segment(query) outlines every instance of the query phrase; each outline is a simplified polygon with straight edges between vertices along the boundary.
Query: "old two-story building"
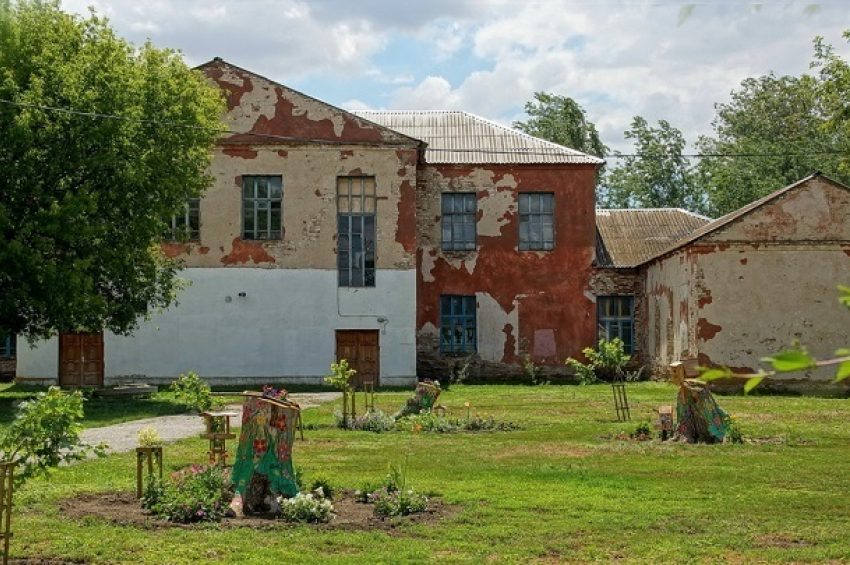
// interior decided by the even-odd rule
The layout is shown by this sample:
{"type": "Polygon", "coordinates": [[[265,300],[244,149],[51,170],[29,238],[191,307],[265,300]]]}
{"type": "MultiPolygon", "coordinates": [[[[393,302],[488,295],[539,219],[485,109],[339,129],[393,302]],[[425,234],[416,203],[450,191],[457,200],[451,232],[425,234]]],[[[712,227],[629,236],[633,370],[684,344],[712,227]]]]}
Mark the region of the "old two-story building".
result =
{"type": "Polygon", "coordinates": [[[358,380],[380,385],[411,384],[419,376],[442,378],[456,361],[474,354],[493,370],[515,371],[517,361],[527,353],[538,363],[562,366],[564,357],[577,354],[595,339],[594,301],[589,285],[595,243],[593,182],[598,159],[462,113],[351,114],[218,59],[199,67],[227,96],[227,112],[222,121],[231,132],[219,138],[210,170],[215,180],[201,199],[189,202],[185,214],[172,220],[175,241],[162,244],[166,254],[184,262],[187,285],[172,308],[152,316],[130,337],[65,333],[45,342],[19,348],[17,374],[72,386],[114,384],[130,380],[162,384],[191,369],[212,383],[320,382],[335,359],[347,358],[358,372],[358,380]]]}
{"type": "Polygon", "coordinates": [[[422,142],[370,122],[216,58],[199,68],[226,94],[227,110],[222,123],[231,131],[218,141],[210,171],[215,179],[201,199],[189,202],[184,216],[172,220],[174,229],[189,240],[163,244],[165,253],[186,263],[181,275],[188,283],[174,306],[143,323],[133,336],[63,334],[35,348],[19,347],[17,372],[20,376],[53,378],[63,385],[109,385],[129,379],[164,384],[190,369],[214,383],[269,382],[320,382],[336,357],[355,360],[359,378],[383,385],[412,383],[416,373],[416,264],[415,193],[422,142]]]}

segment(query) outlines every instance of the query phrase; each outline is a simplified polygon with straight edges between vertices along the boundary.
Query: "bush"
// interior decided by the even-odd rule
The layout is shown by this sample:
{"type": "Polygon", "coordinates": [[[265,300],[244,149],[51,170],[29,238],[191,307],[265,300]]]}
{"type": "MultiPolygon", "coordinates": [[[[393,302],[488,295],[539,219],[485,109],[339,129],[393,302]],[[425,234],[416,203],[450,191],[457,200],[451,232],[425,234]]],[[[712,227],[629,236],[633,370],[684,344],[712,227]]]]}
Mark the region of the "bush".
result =
{"type": "Polygon", "coordinates": [[[184,405],[188,409],[202,412],[210,410],[213,405],[210,386],[195,373],[192,370],[187,373],[180,375],[176,381],[172,382],[170,389],[174,392],[178,402],[184,405]]]}
{"type": "Polygon", "coordinates": [[[150,478],[141,505],[167,521],[178,523],[207,522],[217,522],[226,516],[233,496],[228,471],[218,466],[192,465],[192,466],[172,474],[171,482],[163,485],[154,477],[150,478]]]}
{"type": "Polygon", "coordinates": [[[312,523],[325,523],[330,521],[333,517],[333,506],[330,500],[318,492],[316,496],[312,493],[305,494],[300,492],[291,498],[279,498],[280,512],[281,519],[289,522],[312,523]]]}
{"type": "Polygon", "coordinates": [[[375,492],[370,494],[368,498],[371,503],[375,505],[375,513],[381,516],[389,517],[394,516],[403,516],[411,514],[424,512],[427,508],[427,497],[423,495],[416,493],[412,488],[408,489],[390,490],[385,487],[375,492]]]}
{"type": "Polygon", "coordinates": [[[311,481],[310,491],[315,493],[318,492],[321,497],[328,499],[333,499],[336,493],[336,489],[332,485],[327,477],[320,475],[311,481]]]}
{"type": "Polygon", "coordinates": [[[396,423],[393,418],[379,410],[368,412],[361,416],[355,419],[346,421],[342,416],[342,412],[335,412],[335,425],[340,428],[353,430],[368,431],[379,433],[385,431],[390,431],[395,429],[396,423]]]}
{"type": "Polygon", "coordinates": [[[82,428],[80,421],[84,416],[83,405],[84,399],[80,390],[68,394],[57,387],[50,387],[48,391],[38,393],[33,400],[24,401],[19,406],[12,422],[0,435],[0,461],[8,461],[16,464],[15,481],[19,484],[27,479],[40,474],[46,474],[50,469],[60,464],[84,459],[91,452],[103,457],[106,445],[92,446],[82,441],[80,435],[82,428]]]}
{"type": "Polygon", "coordinates": [[[574,375],[580,384],[585,385],[594,383],[601,379],[612,381],[622,374],[624,368],[629,361],[631,357],[625,354],[623,341],[617,337],[612,340],[603,340],[599,342],[596,349],[587,347],[582,352],[590,363],[584,364],[572,358],[567,358],[566,363],[573,371],[574,375]]]}

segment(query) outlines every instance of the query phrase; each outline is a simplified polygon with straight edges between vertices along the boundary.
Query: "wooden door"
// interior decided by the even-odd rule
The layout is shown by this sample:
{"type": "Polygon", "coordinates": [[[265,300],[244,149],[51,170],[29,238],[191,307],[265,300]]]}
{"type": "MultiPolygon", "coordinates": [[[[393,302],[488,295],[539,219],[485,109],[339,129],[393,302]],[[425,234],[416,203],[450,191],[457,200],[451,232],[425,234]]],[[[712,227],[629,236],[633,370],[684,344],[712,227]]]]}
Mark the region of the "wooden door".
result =
{"type": "Polygon", "coordinates": [[[337,361],[344,359],[348,360],[349,367],[357,371],[350,381],[356,388],[362,388],[364,382],[371,382],[375,388],[379,386],[380,365],[379,346],[379,330],[336,330],[336,355],[337,361]]]}
{"type": "Polygon", "coordinates": [[[73,333],[62,333],[59,337],[60,341],[59,352],[59,386],[66,387],[103,386],[104,378],[104,355],[103,334],[73,333]]]}

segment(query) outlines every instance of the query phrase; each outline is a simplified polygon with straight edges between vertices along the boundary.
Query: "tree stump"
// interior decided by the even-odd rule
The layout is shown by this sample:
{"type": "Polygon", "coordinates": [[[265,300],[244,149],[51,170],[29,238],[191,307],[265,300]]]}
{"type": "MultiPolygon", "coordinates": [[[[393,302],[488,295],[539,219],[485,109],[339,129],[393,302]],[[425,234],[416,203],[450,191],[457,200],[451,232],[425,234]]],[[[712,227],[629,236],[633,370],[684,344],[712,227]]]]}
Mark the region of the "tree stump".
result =
{"type": "Polygon", "coordinates": [[[678,425],[676,431],[690,443],[713,443],[722,442],[728,430],[728,414],[718,406],[707,385],[701,382],[688,379],[681,382],[677,400],[677,413],[678,425]]]}

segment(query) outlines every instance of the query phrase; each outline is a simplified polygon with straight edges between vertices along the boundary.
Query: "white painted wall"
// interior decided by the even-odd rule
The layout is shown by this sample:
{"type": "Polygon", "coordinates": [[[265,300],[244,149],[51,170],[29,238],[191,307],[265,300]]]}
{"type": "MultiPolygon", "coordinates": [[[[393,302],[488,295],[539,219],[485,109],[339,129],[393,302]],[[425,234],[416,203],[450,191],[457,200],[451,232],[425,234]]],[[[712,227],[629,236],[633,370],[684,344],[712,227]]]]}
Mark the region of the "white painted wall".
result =
{"type": "MultiPolygon", "coordinates": [[[[143,379],[152,383],[166,383],[190,369],[215,384],[278,381],[321,383],[335,357],[335,329],[380,329],[381,381],[382,385],[406,385],[415,383],[416,365],[415,327],[416,302],[414,270],[379,270],[376,274],[376,288],[338,289],[336,271],[312,269],[189,268],[180,274],[192,284],[178,294],[178,305],[154,315],[130,337],[117,336],[107,332],[104,337],[106,384],[143,379]]],[[[21,351],[18,358],[18,374],[32,377],[57,375],[58,349],[55,338],[33,350],[21,351]]]]}

